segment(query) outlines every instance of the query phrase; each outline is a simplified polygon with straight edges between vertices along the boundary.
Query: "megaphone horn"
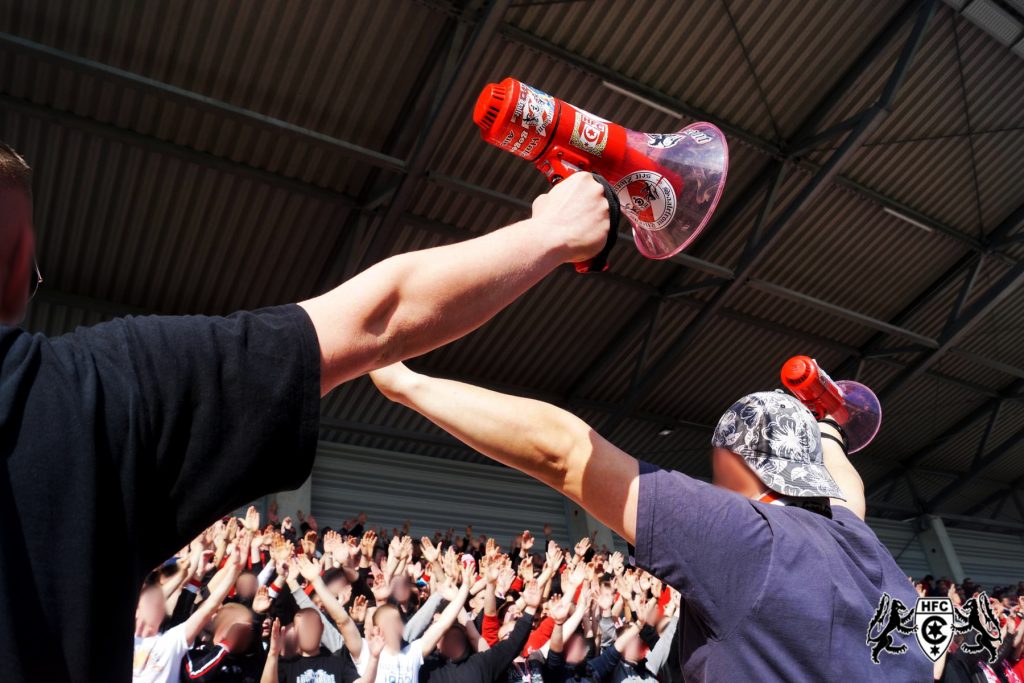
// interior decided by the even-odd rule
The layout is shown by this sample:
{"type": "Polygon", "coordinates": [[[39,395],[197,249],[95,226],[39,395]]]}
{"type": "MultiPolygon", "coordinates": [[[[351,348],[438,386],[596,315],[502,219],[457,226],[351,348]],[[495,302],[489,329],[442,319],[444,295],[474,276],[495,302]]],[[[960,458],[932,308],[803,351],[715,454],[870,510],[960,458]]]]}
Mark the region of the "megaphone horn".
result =
{"type": "Polygon", "coordinates": [[[599,174],[612,184],[622,209],[632,225],[635,244],[644,256],[654,259],[667,259],[687,247],[703,230],[721,198],[728,170],[728,149],[725,137],[715,125],[700,121],[673,133],[640,133],[594,115],[511,77],[484,87],[474,107],[474,120],[487,142],[530,161],[554,184],[578,170],[599,174]]]}
{"type": "Polygon", "coordinates": [[[814,359],[807,356],[795,356],[786,361],[781,371],[781,381],[819,420],[830,415],[841,425],[847,436],[849,452],[854,453],[866,447],[878,433],[881,424],[882,410],[879,400],[871,389],[860,383],[848,380],[833,381],[814,359]]]}

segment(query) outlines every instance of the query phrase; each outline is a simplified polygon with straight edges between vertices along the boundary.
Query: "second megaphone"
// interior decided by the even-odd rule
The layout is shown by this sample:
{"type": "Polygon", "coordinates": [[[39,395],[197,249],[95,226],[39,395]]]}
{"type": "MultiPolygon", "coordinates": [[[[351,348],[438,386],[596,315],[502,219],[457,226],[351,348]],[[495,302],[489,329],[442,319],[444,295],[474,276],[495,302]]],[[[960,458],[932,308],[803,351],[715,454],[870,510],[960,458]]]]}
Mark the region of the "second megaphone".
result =
{"type": "Polygon", "coordinates": [[[697,122],[675,133],[658,134],[637,132],[594,115],[517,80],[508,77],[500,83],[486,85],[475,104],[474,119],[487,142],[534,163],[553,184],[576,171],[591,171],[604,177],[613,185],[623,210],[633,226],[634,241],[642,254],[653,259],[669,258],[690,244],[705,226],[718,203],[724,187],[728,165],[728,147],[723,133],[711,123],[697,122]]]}

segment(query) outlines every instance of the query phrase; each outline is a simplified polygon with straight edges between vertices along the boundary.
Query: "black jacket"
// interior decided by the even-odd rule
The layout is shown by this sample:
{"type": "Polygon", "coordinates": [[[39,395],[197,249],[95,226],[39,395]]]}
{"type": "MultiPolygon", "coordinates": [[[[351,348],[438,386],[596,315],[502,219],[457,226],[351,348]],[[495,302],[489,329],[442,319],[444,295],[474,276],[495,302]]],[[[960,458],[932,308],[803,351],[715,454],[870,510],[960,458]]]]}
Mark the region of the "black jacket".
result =
{"type": "Polygon", "coordinates": [[[470,654],[458,660],[433,659],[425,663],[420,672],[420,681],[424,683],[483,683],[497,680],[508,668],[516,657],[523,649],[530,635],[533,619],[533,615],[525,614],[517,622],[509,637],[483,652],[470,654]]]}

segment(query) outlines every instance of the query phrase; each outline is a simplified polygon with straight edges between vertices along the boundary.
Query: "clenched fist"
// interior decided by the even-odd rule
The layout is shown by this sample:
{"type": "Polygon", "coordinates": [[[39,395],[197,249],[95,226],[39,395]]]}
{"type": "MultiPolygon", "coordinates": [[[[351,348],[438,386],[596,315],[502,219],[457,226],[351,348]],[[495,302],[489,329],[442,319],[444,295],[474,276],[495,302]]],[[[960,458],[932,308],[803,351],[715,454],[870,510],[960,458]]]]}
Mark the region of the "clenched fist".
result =
{"type": "Polygon", "coordinates": [[[566,261],[575,263],[585,261],[594,257],[604,248],[609,235],[610,211],[604,188],[590,173],[579,172],[570,176],[555,186],[548,192],[534,200],[532,207],[532,219],[549,226],[564,245],[567,255],[566,261]]]}

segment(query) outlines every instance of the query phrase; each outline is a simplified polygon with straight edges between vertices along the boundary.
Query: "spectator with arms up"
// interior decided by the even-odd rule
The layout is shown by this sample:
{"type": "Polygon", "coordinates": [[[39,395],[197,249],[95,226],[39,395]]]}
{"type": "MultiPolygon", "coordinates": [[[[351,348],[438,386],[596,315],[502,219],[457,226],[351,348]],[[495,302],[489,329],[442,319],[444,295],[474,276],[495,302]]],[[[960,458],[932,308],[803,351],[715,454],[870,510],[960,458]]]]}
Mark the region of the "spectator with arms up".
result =
{"type": "Polygon", "coordinates": [[[863,521],[865,506],[863,484],[845,454],[843,436],[831,422],[816,423],[808,410],[786,394],[769,392],[745,396],[722,416],[712,439],[713,485],[642,463],[609,443],[574,415],[547,404],[417,374],[400,364],[371,373],[376,384],[387,396],[414,409],[478,451],[530,475],[559,490],[636,546],[636,562],[680,591],[680,656],[685,680],[756,680],[760,681],[861,680],[920,681],[932,676],[932,665],[916,647],[875,666],[864,643],[866,630],[883,591],[912,605],[917,595],[886,549],[863,521]]]}
{"type": "Polygon", "coordinates": [[[588,174],[573,175],[534,202],[532,218],[466,242],[388,258],[323,295],[299,303],[221,317],[128,317],[52,338],[15,328],[39,279],[33,257],[31,174],[27,165],[11,148],[0,144],[0,457],[5,465],[0,481],[0,650],[5,681],[125,681],[130,677],[131,611],[146,570],[161,563],[217,517],[266,493],[298,487],[309,475],[318,438],[319,398],[335,387],[370,370],[445,344],[480,326],[559,265],[593,258],[609,240],[609,206],[602,186],[588,174]],[[74,566],[52,563],[54,547],[76,558],[74,566]],[[101,578],[110,591],[102,602],[91,598],[101,578]]]}

